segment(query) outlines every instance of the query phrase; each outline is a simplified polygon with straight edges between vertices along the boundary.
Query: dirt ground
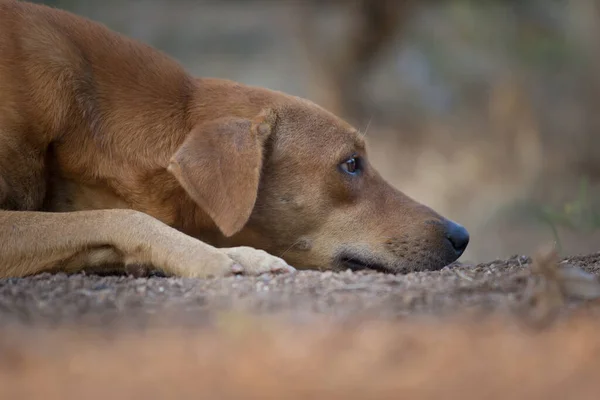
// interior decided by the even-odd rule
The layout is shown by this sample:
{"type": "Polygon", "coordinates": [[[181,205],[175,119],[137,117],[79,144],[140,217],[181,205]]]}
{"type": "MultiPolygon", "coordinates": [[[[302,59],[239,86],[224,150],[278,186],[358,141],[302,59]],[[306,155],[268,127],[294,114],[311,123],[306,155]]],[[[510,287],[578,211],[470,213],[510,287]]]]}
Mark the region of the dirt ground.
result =
{"type": "MultiPolygon", "coordinates": [[[[46,274],[26,279],[0,279],[0,399],[35,398],[55,399],[158,398],[345,398],[456,398],[465,399],[536,398],[553,399],[598,398],[600,383],[597,378],[600,367],[600,302],[564,298],[551,314],[531,294],[531,259],[521,256],[479,265],[453,265],[440,271],[396,275],[366,273],[305,271],[290,275],[197,280],[179,278],[46,274]]],[[[600,274],[600,253],[565,259],[561,264],[575,266],[594,274],[600,274]]]]}

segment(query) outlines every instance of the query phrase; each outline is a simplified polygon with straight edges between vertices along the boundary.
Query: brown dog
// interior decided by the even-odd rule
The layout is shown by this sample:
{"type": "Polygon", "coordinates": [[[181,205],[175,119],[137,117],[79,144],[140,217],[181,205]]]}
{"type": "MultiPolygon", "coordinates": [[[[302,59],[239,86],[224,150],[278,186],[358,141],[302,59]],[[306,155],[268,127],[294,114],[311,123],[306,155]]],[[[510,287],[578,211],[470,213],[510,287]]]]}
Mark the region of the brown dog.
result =
{"type": "Polygon", "coordinates": [[[369,268],[392,272],[440,268],[459,258],[470,240],[466,230],[390,187],[368,163],[363,137],[351,126],[311,102],[277,92],[216,79],[193,79],[183,68],[159,51],[113,32],[103,26],[67,12],[13,0],[0,0],[0,277],[21,276],[52,270],[74,271],[100,265],[150,265],[170,274],[191,277],[220,276],[236,272],[257,273],[292,270],[279,256],[299,268],[369,268]]]}

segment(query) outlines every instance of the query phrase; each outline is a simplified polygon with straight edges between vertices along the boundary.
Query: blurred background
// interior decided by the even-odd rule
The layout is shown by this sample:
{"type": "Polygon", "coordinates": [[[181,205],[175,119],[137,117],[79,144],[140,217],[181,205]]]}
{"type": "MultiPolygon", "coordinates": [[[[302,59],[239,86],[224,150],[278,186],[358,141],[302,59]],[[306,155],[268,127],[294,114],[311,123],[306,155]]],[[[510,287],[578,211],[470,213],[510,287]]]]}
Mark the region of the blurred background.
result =
{"type": "Polygon", "coordinates": [[[462,261],[478,262],[532,252],[538,245],[554,241],[564,255],[600,251],[600,0],[350,0],[342,1],[310,0],[46,0],[40,2],[65,9],[107,24],[110,28],[153,45],[177,59],[194,75],[226,78],[304,96],[341,115],[368,133],[371,160],[387,179],[405,193],[466,226],[472,234],[472,242],[462,261]]]}

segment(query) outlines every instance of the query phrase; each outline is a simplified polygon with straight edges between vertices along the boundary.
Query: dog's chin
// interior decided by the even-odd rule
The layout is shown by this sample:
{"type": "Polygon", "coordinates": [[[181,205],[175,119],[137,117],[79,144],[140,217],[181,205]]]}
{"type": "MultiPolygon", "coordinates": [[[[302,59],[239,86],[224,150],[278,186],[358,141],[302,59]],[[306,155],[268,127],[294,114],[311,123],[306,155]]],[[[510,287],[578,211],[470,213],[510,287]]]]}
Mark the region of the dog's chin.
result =
{"type": "Polygon", "coordinates": [[[336,264],[343,269],[349,269],[354,272],[361,271],[373,271],[385,273],[389,273],[394,274],[400,272],[395,268],[386,265],[382,263],[370,260],[361,257],[346,255],[341,255],[338,259],[336,264]]]}
{"type": "Polygon", "coordinates": [[[389,274],[404,274],[412,272],[425,271],[434,271],[439,270],[452,262],[445,262],[440,259],[428,259],[421,262],[409,262],[401,261],[389,264],[365,256],[350,254],[342,254],[336,258],[335,265],[340,269],[348,269],[355,272],[362,271],[371,271],[389,274]]]}

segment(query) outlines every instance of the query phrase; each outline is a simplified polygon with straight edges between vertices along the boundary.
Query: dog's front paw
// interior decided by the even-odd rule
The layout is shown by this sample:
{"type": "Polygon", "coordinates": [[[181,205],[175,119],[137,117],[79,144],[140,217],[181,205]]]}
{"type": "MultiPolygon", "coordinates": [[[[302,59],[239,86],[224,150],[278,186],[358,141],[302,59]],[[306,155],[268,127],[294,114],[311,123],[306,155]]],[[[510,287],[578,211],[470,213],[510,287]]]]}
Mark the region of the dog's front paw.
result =
{"type": "Polygon", "coordinates": [[[250,247],[233,247],[219,249],[235,262],[230,271],[234,274],[257,275],[265,273],[271,273],[276,274],[293,272],[297,270],[286,263],[283,259],[274,256],[262,250],[255,249],[250,247]]]}

